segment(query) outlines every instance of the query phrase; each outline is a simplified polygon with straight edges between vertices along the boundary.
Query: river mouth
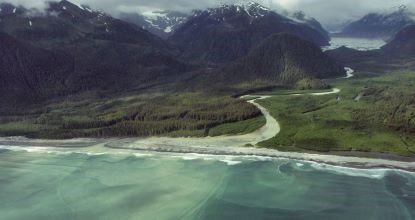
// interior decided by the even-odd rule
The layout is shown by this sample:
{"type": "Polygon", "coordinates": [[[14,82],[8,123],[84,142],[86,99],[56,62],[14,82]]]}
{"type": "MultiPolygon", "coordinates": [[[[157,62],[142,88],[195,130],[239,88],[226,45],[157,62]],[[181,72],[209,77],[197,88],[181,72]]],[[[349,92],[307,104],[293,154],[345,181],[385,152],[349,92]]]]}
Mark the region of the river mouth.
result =
{"type": "MultiPolygon", "coordinates": [[[[312,161],[349,167],[370,168],[388,168],[415,171],[415,161],[403,161],[389,160],[390,158],[382,159],[364,158],[364,154],[357,157],[352,155],[342,156],[329,155],[305,153],[285,152],[269,149],[264,149],[252,147],[258,143],[270,139],[279,133],[281,129],[279,124],[276,119],[272,117],[267,109],[255,101],[268,98],[271,96],[248,96],[242,98],[253,98],[247,101],[260,109],[266,120],[266,124],[263,127],[252,133],[243,135],[196,138],[176,138],[164,137],[130,138],[94,139],[47,140],[33,140],[22,137],[18,137],[0,138],[0,149],[33,152],[39,151],[62,152],[68,153],[75,152],[90,154],[104,154],[113,152],[118,155],[121,150],[126,153],[139,151],[150,152],[214,155],[247,156],[251,156],[292,159],[312,161]]],[[[342,91],[334,87],[331,91],[311,93],[309,95],[318,96],[336,94],[342,91]]],[[[353,69],[345,67],[347,74],[346,78],[353,77],[353,69]]],[[[308,94],[289,94],[293,96],[308,94]]]]}

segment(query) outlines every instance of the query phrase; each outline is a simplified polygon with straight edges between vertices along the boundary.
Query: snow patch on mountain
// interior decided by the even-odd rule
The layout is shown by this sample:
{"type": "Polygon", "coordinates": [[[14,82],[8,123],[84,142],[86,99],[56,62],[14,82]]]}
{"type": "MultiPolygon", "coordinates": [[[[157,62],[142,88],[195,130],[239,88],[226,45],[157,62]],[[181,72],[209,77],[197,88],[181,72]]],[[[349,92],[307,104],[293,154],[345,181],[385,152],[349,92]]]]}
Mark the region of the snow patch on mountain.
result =
{"type": "MultiPolygon", "coordinates": [[[[217,8],[210,8],[206,10],[207,12],[210,16],[214,16],[220,14],[224,14],[228,12],[244,13],[255,19],[256,18],[263,17],[270,13],[271,9],[265,7],[257,3],[251,2],[247,3],[240,3],[228,5],[228,4],[223,5],[217,8]]],[[[195,11],[194,13],[195,15],[206,12],[204,11],[195,11]]],[[[223,21],[223,16],[222,19],[223,21]]]]}
{"type": "Polygon", "coordinates": [[[169,36],[174,30],[186,21],[190,14],[180,12],[164,10],[154,10],[150,11],[146,11],[141,14],[135,13],[123,13],[119,15],[120,19],[133,23],[161,37],[165,38],[169,36]]]}
{"type": "Polygon", "coordinates": [[[84,9],[82,5],[80,3],[76,2],[72,2],[72,4],[76,5],[78,8],[83,9],[84,9]]]}
{"type": "Polygon", "coordinates": [[[409,25],[415,24],[415,14],[405,6],[400,6],[396,11],[396,7],[393,11],[389,10],[379,13],[371,13],[366,15],[360,19],[351,23],[344,27],[340,35],[343,36],[352,37],[375,38],[380,38],[388,40],[392,37],[399,31],[403,28],[409,25]]]}
{"type": "Polygon", "coordinates": [[[169,26],[165,28],[164,31],[164,32],[169,33],[172,31],[172,26],[169,26]]]}

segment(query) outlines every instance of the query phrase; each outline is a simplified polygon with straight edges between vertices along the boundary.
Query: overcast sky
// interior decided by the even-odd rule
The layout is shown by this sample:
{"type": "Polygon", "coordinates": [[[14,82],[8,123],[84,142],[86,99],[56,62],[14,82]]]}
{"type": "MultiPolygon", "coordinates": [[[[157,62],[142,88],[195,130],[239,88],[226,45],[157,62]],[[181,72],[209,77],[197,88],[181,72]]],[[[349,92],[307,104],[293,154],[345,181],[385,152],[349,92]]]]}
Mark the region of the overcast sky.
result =
{"type": "MultiPolygon", "coordinates": [[[[278,10],[286,9],[290,11],[297,10],[303,10],[309,15],[316,18],[324,24],[329,25],[335,23],[339,23],[358,18],[369,12],[377,12],[390,11],[402,5],[407,5],[415,9],[415,0],[256,0],[266,6],[278,10]]],[[[159,9],[167,9],[187,11],[194,9],[202,9],[208,7],[212,7],[220,4],[236,2],[244,2],[244,0],[69,0],[71,1],[89,5],[95,9],[101,9],[116,16],[120,11],[127,12],[135,11],[140,12],[159,9]]],[[[17,4],[21,4],[27,7],[42,7],[44,0],[0,0],[1,3],[5,1],[17,4]]]]}

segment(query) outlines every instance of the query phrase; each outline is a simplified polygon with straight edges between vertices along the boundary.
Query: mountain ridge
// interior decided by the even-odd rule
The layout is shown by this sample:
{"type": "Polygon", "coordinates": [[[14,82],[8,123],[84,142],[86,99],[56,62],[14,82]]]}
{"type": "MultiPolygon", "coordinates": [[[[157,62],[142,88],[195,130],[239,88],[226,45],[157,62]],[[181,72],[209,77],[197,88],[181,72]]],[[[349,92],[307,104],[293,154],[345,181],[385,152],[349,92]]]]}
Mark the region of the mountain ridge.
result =
{"type": "MultiPolygon", "coordinates": [[[[294,87],[302,80],[318,80],[340,77],[346,74],[344,67],[323,53],[319,47],[309,42],[290,34],[282,33],[272,35],[267,38],[247,54],[247,55],[217,69],[200,75],[199,82],[196,86],[201,86],[203,82],[215,80],[216,84],[207,89],[214,90],[218,88],[242,88],[249,90],[261,87],[265,88],[276,87],[286,87],[284,88],[294,87]]],[[[321,85],[325,84],[321,82],[321,85]]]]}
{"type": "MultiPolygon", "coordinates": [[[[0,72],[0,77],[11,80],[5,80],[8,84],[4,88],[18,87],[21,91],[16,94],[12,91],[4,90],[3,97],[9,96],[23,103],[27,102],[18,97],[30,97],[35,94],[34,102],[63,98],[69,96],[81,96],[87,93],[93,96],[101,97],[111,94],[120,94],[139,91],[144,93],[148,90],[157,89],[164,91],[184,91],[200,78],[199,74],[210,73],[205,70],[211,68],[213,72],[225,69],[227,64],[219,65],[213,65],[209,62],[201,62],[196,64],[180,57],[179,49],[171,42],[166,41],[135,25],[111,17],[103,12],[96,11],[86,6],[79,6],[66,1],[60,2],[52,2],[44,15],[25,17],[25,9],[21,8],[16,14],[11,7],[11,13],[0,13],[0,31],[7,35],[7,39],[13,39],[17,47],[21,47],[28,51],[34,51],[31,57],[24,57],[16,56],[12,62],[21,68],[20,80],[29,82],[36,76],[35,82],[48,82],[50,79],[53,86],[32,87],[32,83],[23,84],[14,80],[14,70],[7,69],[7,62],[2,63],[6,71],[0,72]],[[33,60],[37,57],[49,57],[55,54],[59,62],[43,65],[46,61],[40,60],[43,74],[38,73],[27,60],[33,60]],[[61,65],[63,73],[58,75],[61,65]],[[67,63],[61,64],[66,59],[67,63]]],[[[245,59],[247,63],[264,58],[257,54],[252,55],[251,51],[269,37],[273,35],[273,31],[253,37],[244,29],[246,38],[237,38],[236,44],[231,54],[226,48],[221,49],[220,45],[235,40],[235,33],[225,31],[222,39],[212,42],[219,45],[216,52],[222,60],[232,60],[245,59]],[[248,41],[249,47],[244,46],[248,41]]],[[[255,4],[250,11],[241,12],[243,19],[237,17],[234,28],[238,29],[238,24],[242,29],[251,22],[257,22],[258,18],[270,15],[289,23],[293,21],[255,4]]],[[[311,42],[304,43],[299,37],[290,37],[275,39],[279,41],[285,41],[289,38],[292,44],[303,46],[291,48],[299,52],[295,54],[287,52],[288,47],[278,48],[279,53],[292,55],[291,60],[305,60],[300,47],[310,48],[311,42]]],[[[264,81],[269,80],[268,75],[253,71],[249,74],[246,66],[239,66],[245,75],[241,75],[239,83],[245,83],[249,85],[252,80],[264,81]]],[[[226,87],[229,79],[225,78],[212,78],[208,81],[203,81],[202,87],[208,87],[213,83],[226,87]]],[[[326,68],[332,68],[334,77],[338,75],[338,66],[332,66],[320,60],[317,62],[322,70],[326,68]]],[[[281,82],[291,86],[299,79],[308,77],[307,70],[301,75],[294,71],[295,80],[281,82]]],[[[279,66],[263,66],[269,71],[279,72],[279,66]]],[[[228,11],[230,9],[211,9],[214,11],[205,11],[199,12],[204,15],[222,10],[228,11]]],[[[302,62],[304,70],[316,64],[302,62]]],[[[312,52],[320,54],[321,50],[315,45],[312,52]]],[[[230,6],[232,11],[243,10],[238,6],[230,6]]],[[[264,22],[268,25],[257,27],[266,29],[273,23],[264,22]]],[[[313,55],[309,52],[307,56],[313,55]]]]}
{"type": "Polygon", "coordinates": [[[401,6],[399,10],[389,13],[384,14],[380,13],[370,13],[358,20],[346,25],[340,33],[336,34],[336,36],[354,37],[365,38],[381,38],[386,40],[390,40],[394,35],[405,27],[409,25],[415,24],[415,18],[414,14],[409,11],[405,6],[401,6]]]}
{"type": "Polygon", "coordinates": [[[296,22],[290,19],[257,4],[252,4],[248,8],[236,5],[227,5],[217,8],[212,8],[197,12],[194,16],[181,26],[168,38],[169,42],[177,45],[183,49],[182,58],[199,62],[220,63],[224,63],[235,60],[245,55],[260,42],[272,34],[286,32],[320,45],[327,45],[328,41],[321,33],[305,24],[296,22]]]}

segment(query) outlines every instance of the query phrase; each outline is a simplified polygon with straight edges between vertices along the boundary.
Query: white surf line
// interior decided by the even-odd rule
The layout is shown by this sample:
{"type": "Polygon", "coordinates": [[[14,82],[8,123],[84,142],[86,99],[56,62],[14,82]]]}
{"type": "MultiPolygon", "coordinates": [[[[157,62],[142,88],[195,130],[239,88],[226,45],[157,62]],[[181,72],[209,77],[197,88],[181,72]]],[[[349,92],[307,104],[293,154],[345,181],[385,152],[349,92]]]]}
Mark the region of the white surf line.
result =
{"type": "Polygon", "coordinates": [[[256,99],[247,101],[258,107],[264,115],[267,122],[265,126],[257,131],[250,134],[242,135],[199,138],[154,138],[154,137],[138,139],[134,138],[90,139],[52,140],[54,141],[29,139],[23,138],[5,138],[9,141],[14,142],[14,146],[0,146],[0,148],[15,150],[24,150],[30,152],[42,152],[85,153],[90,155],[135,153],[139,150],[147,152],[151,156],[151,152],[160,152],[184,154],[196,154],[218,156],[218,155],[245,156],[256,158],[282,158],[309,161],[326,164],[335,164],[344,167],[356,166],[365,169],[381,168],[409,170],[415,170],[415,162],[405,162],[392,160],[343,156],[290,152],[281,152],[277,150],[252,147],[245,147],[243,144],[271,138],[278,134],[280,130],[278,122],[271,116],[266,108],[255,102],[257,100],[269,98],[273,96],[251,96],[249,95],[245,97],[256,97],[256,99]],[[74,146],[78,146],[78,143],[87,143],[90,141],[98,144],[88,147],[55,147],[58,143],[74,144],[74,146]],[[31,142],[36,143],[42,143],[46,145],[42,147],[36,146],[19,146],[19,140],[26,144],[31,142]],[[277,129],[274,128],[278,125],[277,129]]]}
{"type": "MultiPolygon", "coordinates": [[[[250,134],[243,135],[197,138],[157,138],[153,137],[140,139],[132,138],[92,139],[48,140],[42,140],[30,139],[19,137],[0,138],[0,141],[14,142],[13,146],[9,143],[5,146],[0,146],[0,149],[23,150],[30,152],[47,151],[45,152],[85,153],[92,155],[99,155],[104,153],[115,154],[131,153],[136,154],[137,150],[148,152],[139,156],[146,155],[152,156],[151,152],[160,152],[184,154],[196,154],[217,156],[218,155],[245,156],[256,158],[279,158],[292,159],[304,161],[312,161],[324,164],[335,164],[341,167],[352,167],[356,166],[365,169],[384,168],[394,170],[394,169],[405,170],[415,170],[415,162],[405,162],[393,160],[368,158],[344,156],[292,152],[281,152],[277,150],[244,146],[243,144],[250,143],[254,145],[256,141],[269,139],[280,133],[280,126],[276,119],[271,116],[266,108],[255,102],[257,100],[266,99],[273,96],[262,96],[248,95],[240,98],[256,97],[248,102],[258,107],[261,111],[266,119],[266,125],[257,131],[250,134]],[[95,142],[98,144],[88,147],[78,147],[79,143],[85,144],[89,142],[95,142]],[[44,147],[34,146],[24,146],[31,142],[44,144],[44,147]],[[64,143],[68,145],[74,144],[74,147],[55,147],[60,143],[64,143]],[[19,146],[19,142],[25,143],[25,145],[19,146]]],[[[340,89],[334,89],[330,92],[314,93],[318,95],[326,95],[340,92],[340,89]]],[[[298,95],[308,95],[308,93],[298,95]]]]}
{"type": "MultiPolygon", "coordinates": [[[[347,156],[330,155],[293,152],[283,152],[273,149],[249,147],[219,147],[215,146],[211,147],[172,147],[168,148],[164,147],[150,147],[144,148],[139,146],[134,148],[127,148],[123,147],[119,148],[109,148],[103,144],[99,144],[89,147],[56,147],[50,146],[46,147],[32,146],[18,146],[17,142],[15,146],[0,146],[0,149],[6,149],[14,151],[25,151],[29,153],[67,154],[83,154],[91,156],[96,156],[108,154],[113,155],[133,155],[137,157],[150,157],[158,155],[165,155],[189,160],[202,159],[217,160],[225,162],[229,165],[235,165],[246,159],[250,160],[267,161],[277,159],[288,159],[297,160],[300,162],[321,164],[321,168],[326,169],[348,169],[356,171],[369,170],[401,171],[413,175],[415,174],[415,162],[409,162],[393,160],[347,156]]],[[[118,139],[119,144],[126,140],[118,139]]]]}

